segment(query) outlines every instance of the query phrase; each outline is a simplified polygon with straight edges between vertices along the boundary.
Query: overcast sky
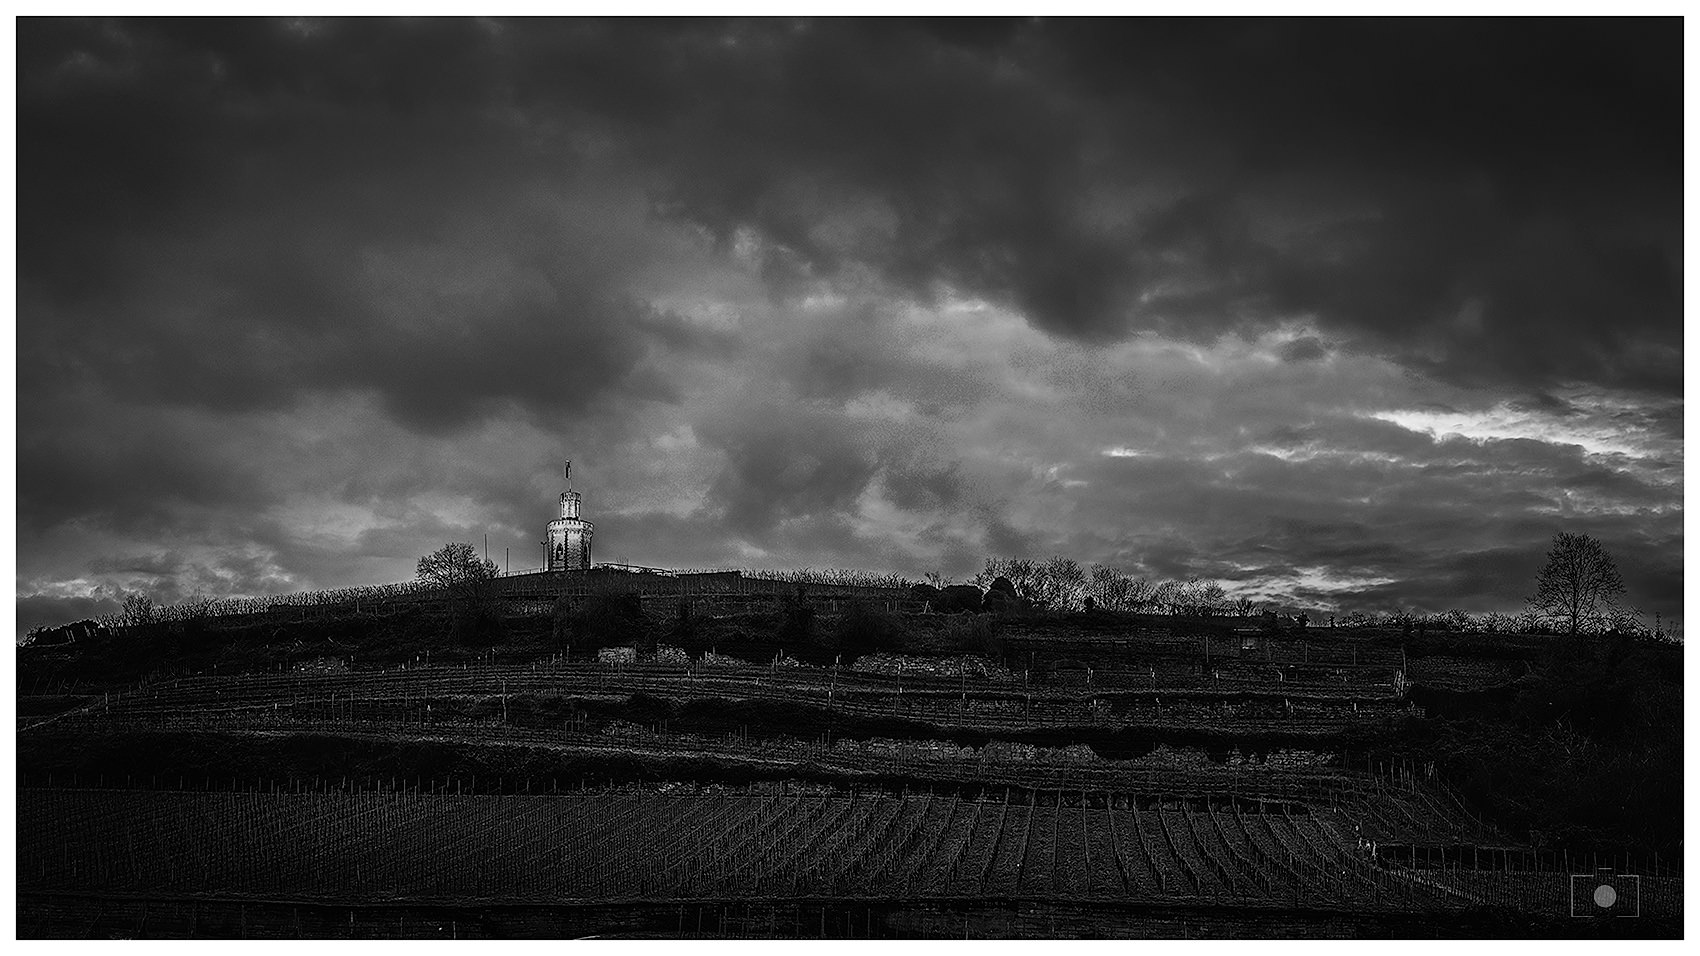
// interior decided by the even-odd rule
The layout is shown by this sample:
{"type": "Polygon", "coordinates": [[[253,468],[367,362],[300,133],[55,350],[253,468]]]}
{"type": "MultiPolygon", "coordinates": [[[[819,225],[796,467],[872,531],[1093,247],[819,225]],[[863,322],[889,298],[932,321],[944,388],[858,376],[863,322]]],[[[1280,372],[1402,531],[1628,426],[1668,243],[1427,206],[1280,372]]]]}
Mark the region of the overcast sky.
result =
{"type": "Polygon", "coordinates": [[[849,567],[966,577],[989,556],[1069,556],[1153,577],[1214,577],[1234,593],[1316,609],[1518,610],[1555,531],[1594,534],[1618,558],[1633,605],[1679,617],[1682,579],[1682,37],[1680,21],[921,22],[20,21],[18,25],[18,600],[20,627],[110,612],[127,589],[164,601],[407,580],[419,555],[460,539],[532,568],[570,456],[599,560],[668,567],[849,567]]]}

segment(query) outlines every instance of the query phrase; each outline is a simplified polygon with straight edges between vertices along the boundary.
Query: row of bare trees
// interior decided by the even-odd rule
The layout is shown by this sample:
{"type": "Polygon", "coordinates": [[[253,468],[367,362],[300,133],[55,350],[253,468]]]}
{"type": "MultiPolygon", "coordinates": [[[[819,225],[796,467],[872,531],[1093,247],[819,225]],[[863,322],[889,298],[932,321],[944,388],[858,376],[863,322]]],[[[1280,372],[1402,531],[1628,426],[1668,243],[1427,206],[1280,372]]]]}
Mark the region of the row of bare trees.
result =
{"type": "Polygon", "coordinates": [[[1176,614],[1251,614],[1257,609],[1249,599],[1232,597],[1220,583],[1195,577],[1184,580],[1154,580],[1130,575],[1118,569],[1097,563],[1086,567],[1069,558],[1058,556],[1042,561],[1017,558],[988,558],[983,569],[968,582],[984,589],[1001,577],[1010,580],[1018,595],[1042,607],[1059,610],[1080,610],[1090,606],[1101,609],[1176,614]]]}
{"type": "MultiPolygon", "coordinates": [[[[829,568],[775,569],[712,569],[716,571],[735,571],[747,579],[777,581],[789,583],[903,589],[913,586],[916,582],[899,574],[876,572],[857,569],[829,568]]],[[[677,573],[712,573],[706,571],[688,572],[677,573]]]]}
{"type": "Polygon", "coordinates": [[[169,605],[156,604],[146,593],[133,592],[126,595],[119,611],[96,619],[96,623],[107,628],[142,626],[163,623],[180,623],[222,616],[259,614],[282,608],[305,608],[371,604],[417,594],[431,589],[431,585],[420,581],[308,591],[272,596],[225,598],[216,599],[200,597],[169,605]]]}

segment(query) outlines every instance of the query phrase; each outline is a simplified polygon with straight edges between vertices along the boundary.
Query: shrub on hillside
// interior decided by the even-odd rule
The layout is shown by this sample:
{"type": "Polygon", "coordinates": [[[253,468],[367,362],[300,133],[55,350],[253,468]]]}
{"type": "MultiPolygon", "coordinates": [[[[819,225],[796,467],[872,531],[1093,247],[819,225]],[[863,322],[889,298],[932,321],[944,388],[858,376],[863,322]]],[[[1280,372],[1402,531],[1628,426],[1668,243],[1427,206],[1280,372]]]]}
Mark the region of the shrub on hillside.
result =
{"type": "Polygon", "coordinates": [[[941,593],[940,589],[931,584],[923,583],[912,587],[909,592],[910,599],[919,602],[923,602],[931,606],[934,610],[938,610],[941,593]]]}
{"type": "Polygon", "coordinates": [[[681,599],[677,604],[672,620],[667,629],[667,640],[672,644],[684,649],[692,649],[697,647],[700,629],[691,605],[688,600],[681,599]]]}
{"type": "Polygon", "coordinates": [[[934,608],[942,613],[977,613],[982,610],[983,601],[982,593],[978,587],[971,585],[953,585],[943,589],[934,608]]]}
{"type": "Polygon", "coordinates": [[[639,652],[653,652],[655,640],[642,609],[640,597],[632,593],[593,594],[572,606],[567,616],[567,634],[569,643],[576,649],[589,650],[619,646],[630,647],[639,652]]]}
{"type": "Polygon", "coordinates": [[[776,636],[781,642],[796,643],[808,643],[814,635],[814,610],[800,594],[795,598],[787,599],[781,603],[776,636]]]}
{"type": "Polygon", "coordinates": [[[993,589],[986,592],[982,599],[981,610],[987,613],[1002,615],[1014,615],[1030,613],[1033,609],[1032,603],[1016,595],[1012,589],[993,589]]]}
{"type": "Polygon", "coordinates": [[[1634,642],[1604,639],[1594,642],[1561,642],[1549,648],[1510,694],[1475,695],[1468,710],[1432,707],[1418,759],[1434,760],[1445,778],[1498,824],[1520,831],[1534,830],[1575,851],[1630,851],[1639,855],[1680,853],[1682,837],[1682,673],[1680,656],[1634,642]]]}
{"type": "Polygon", "coordinates": [[[938,634],[949,651],[976,654],[991,657],[1002,657],[1003,647],[999,634],[999,626],[995,618],[977,614],[951,620],[938,634]]]}
{"type": "Polygon", "coordinates": [[[838,618],[828,638],[828,647],[851,654],[898,649],[904,646],[911,635],[899,616],[875,607],[862,604],[851,604],[838,618]]]}

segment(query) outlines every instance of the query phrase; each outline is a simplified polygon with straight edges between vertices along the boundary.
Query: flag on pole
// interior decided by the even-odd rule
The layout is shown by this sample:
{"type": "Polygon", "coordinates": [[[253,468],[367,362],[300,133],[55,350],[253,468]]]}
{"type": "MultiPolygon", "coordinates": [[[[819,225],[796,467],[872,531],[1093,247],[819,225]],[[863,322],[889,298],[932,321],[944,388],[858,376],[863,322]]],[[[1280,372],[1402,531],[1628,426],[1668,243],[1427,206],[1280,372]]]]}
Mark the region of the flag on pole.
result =
{"type": "Polygon", "coordinates": [[[564,473],[564,479],[570,481],[570,467],[571,463],[569,459],[565,460],[564,473]]]}

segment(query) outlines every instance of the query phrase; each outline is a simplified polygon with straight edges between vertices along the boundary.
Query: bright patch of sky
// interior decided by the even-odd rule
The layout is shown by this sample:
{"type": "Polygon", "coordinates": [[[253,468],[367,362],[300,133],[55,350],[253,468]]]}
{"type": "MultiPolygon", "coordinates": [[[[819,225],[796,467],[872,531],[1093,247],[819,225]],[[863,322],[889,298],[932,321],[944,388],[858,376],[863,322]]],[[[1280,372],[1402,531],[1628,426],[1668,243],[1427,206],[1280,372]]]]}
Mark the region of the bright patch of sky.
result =
{"type": "Polygon", "coordinates": [[[1523,439],[1580,446],[1590,455],[1621,455],[1633,458],[1681,456],[1681,439],[1656,433],[1644,410],[1627,399],[1594,393],[1575,396],[1567,399],[1572,410],[1567,415],[1520,407],[1505,401],[1483,410],[1431,409],[1407,409],[1372,412],[1369,417],[1442,439],[1454,435],[1475,441],[1523,439]]]}

